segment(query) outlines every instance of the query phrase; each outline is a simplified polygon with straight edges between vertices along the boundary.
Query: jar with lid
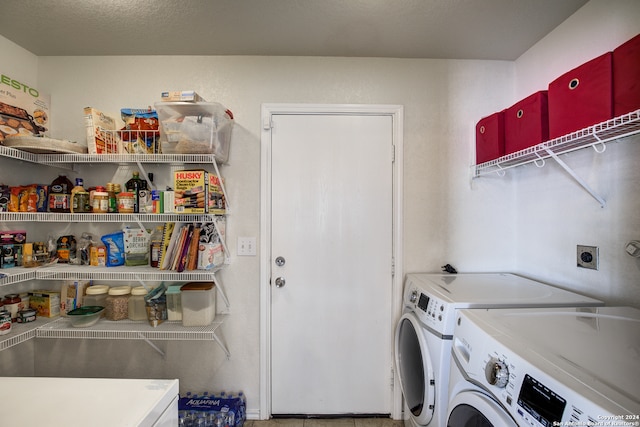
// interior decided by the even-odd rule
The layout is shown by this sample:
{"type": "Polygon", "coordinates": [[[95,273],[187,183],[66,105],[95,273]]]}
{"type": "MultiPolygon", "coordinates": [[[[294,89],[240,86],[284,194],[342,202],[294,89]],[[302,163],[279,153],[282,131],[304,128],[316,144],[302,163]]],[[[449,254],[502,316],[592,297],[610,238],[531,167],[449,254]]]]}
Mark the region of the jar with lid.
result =
{"type": "MultiPolygon", "coordinates": [[[[108,294],[109,286],[105,285],[93,285],[86,288],[86,294],[83,301],[83,306],[99,306],[106,307],[106,301],[108,294]]],[[[104,317],[104,311],[103,314],[104,317]]]]}
{"type": "Polygon", "coordinates": [[[118,213],[134,213],[135,197],[133,193],[129,192],[122,192],[117,195],[118,213]]]}
{"type": "Polygon", "coordinates": [[[96,190],[93,196],[92,209],[93,213],[108,213],[109,209],[109,195],[104,188],[99,186],[96,190]]]}
{"type": "Polygon", "coordinates": [[[145,297],[148,292],[143,286],[139,286],[131,289],[131,295],[128,301],[128,316],[129,320],[138,321],[143,320],[147,320],[147,316],[146,307],[145,297]]]}
{"type": "Polygon", "coordinates": [[[108,292],[105,308],[105,319],[114,321],[127,319],[128,315],[128,301],[130,297],[131,287],[127,285],[121,286],[111,287],[108,292]]]}
{"type": "Polygon", "coordinates": [[[9,294],[5,296],[4,301],[4,306],[3,308],[9,312],[11,316],[11,322],[17,322],[18,312],[21,308],[21,297],[17,294],[9,294]]]}

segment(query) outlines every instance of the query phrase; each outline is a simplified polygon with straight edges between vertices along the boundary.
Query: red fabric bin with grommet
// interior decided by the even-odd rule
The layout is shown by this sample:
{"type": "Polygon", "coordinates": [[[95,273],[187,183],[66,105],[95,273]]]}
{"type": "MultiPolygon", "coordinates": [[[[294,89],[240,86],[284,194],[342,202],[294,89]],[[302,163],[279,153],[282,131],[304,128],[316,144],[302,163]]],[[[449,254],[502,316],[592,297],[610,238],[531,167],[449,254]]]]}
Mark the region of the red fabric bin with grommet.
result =
{"type": "Polygon", "coordinates": [[[548,89],[549,129],[549,137],[553,139],[613,118],[612,60],[612,52],[608,52],[583,64],[564,74],[549,84],[548,89]]]}
{"type": "Polygon", "coordinates": [[[500,111],[492,114],[479,120],[476,126],[476,164],[484,163],[500,157],[504,155],[504,111],[500,111]]]}
{"type": "Polygon", "coordinates": [[[614,116],[619,116],[640,109],[640,34],[616,48],[613,52],[613,80],[614,116]]]}
{"type": "Polygon", "coordinates": [[[505,154],[510,154],[536,145],[549,140],[548,101],[548,95],[546,90],[535,93],[523,99],[505,110],[505,154]]]}

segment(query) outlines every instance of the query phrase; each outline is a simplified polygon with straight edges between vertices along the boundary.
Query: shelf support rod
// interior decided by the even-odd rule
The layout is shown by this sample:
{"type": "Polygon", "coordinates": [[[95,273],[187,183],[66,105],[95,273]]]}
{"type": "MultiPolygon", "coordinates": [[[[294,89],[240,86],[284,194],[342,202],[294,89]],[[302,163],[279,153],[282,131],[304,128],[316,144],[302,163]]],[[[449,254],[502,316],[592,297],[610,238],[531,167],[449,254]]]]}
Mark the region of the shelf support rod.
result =
{"type": "MultiPolygon", "coordinates": [[[[151,341],[142,333],[140,332],[138,332],[139,337],[143,340],[155,350],[164,358],[165,357],[165,353],[151,341]]],[[[215,334],[214,337],[215,339],[215,334]]]]}
{"type": "Polygon", "coordinates": [[[213,337],[216,342],[221,348],[225,353],[227,357],[227,359],[230,359],[231,354],[230,353],[226,346],[224,345],[215,332],[213,333],[213,337]]]}
{"type": "Polygon", "coordinates": [[[215,272],[211,274],[211,276],[214,283],[223,300],[224,301],[227,308],[229,308],[230,304],[228,299],[224,290],[217,279],[215,272]]]}
{"type": "Polygon", "coordinates": [[[586,182],[580,177],[563,161],[550,149],[548,147],[544,147],[544,149],[557,163],[579,183],[593,198],[599,202],[602,208],[606,207],[606,202],[603,198],[596,194],[586,182]]]}

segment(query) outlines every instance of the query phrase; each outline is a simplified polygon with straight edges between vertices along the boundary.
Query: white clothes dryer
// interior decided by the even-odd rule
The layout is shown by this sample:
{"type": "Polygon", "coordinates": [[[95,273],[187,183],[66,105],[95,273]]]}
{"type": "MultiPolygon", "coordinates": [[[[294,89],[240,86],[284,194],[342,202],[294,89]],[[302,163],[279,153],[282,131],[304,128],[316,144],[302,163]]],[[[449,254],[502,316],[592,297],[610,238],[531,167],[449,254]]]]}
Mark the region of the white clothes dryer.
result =
{"type": "Polygon", "coordinates": [[[449,389],[450,397],[446,427],[478,426],[483,427],[620,426],[640,425],[640,310],[627,307],[609,307],[589,308],[564,308],[463,310],[458,311],[454,335],[449,389]]]}
{"type": "Polygon", "coordinates": [[[444,274],[416,273],[406,275],[403,300],[403,313],[396,327],[395,340],[395,355],[396,369],[405,403],[405,426],[410,427],[443,427],[446,423],[452,342],[457,310],[466,308],[525,307],[602,306],[603,302],[516,275],[503,273],[444,274]]]}

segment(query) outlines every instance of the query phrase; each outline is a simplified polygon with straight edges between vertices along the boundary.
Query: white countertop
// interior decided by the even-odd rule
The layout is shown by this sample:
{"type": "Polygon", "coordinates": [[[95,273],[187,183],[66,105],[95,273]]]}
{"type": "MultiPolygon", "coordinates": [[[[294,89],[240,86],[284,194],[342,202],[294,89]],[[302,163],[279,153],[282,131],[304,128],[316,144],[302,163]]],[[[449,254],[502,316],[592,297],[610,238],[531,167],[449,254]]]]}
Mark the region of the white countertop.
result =
{"type": "MultiPolygon", "coordinates": [[[[137,379],[10,377],[0,377],[0,409],[2,425],[34,425],[75,427],[104,427],[153,426],[179,394],[179,380],[137,379]]],[[[177,407],[175,425],[177,425],[177,407]]]]}

